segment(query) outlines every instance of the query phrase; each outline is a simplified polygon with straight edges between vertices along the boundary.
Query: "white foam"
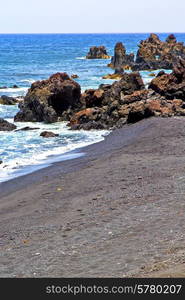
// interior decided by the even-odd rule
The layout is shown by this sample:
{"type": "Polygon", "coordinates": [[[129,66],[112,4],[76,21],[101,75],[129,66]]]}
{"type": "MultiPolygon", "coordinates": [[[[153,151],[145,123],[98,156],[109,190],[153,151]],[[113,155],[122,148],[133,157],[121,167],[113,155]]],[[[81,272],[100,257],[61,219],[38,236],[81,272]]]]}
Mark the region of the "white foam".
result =
{"type": "Polygon", "coordinates": [[[37,80],[31,79],[22,79],[24,80],[20,80],[20,82],[33,83],[37,80]]]}
{"type": "MultiPolygon", "coordinates": [[[[37,123],[32,127],[39,127],[40,129],[36,131],[32,131],[26,132],[28,141],[27,145],[23,144],[25,149],[28,149],[28,152],[20,157],[16,157],[9,159],[4,156],[4,161],[0,166],[0,183],[14,177],[22,175],[27,169],[26,173],[30,173],[33,169],[33,168],[37,169],[41,164],[43,169],[47,164],[56,161],[56,158],[73,150],[78,149],[83,147],[103,140],[105,135],[109,134],[109,131],[94,131],[96,130],[88,131],[73,131],[68,128],[65,123],[57,123],[49,125],[43,124],[37,123]],[[45,139],[44,142],[43,147],[40,147],[39,141],[38,139],[38,143],[29,144],[29,139],[36,137],[38,138],[40,134],[44,129],[50,130],[63,136],[62,139],[61,148],[57,142],[54,146],[54,139],[45,139]],[[81,138],[76,136],[81,134],[83,139],[79,139],[81,138]],[[78,139],[75,142],[75,137],[78,139]],[[46,148],[49,147],[49,149],[46,148]]],[[[16,123],[18,128],[25,127],[29,123],[16,123]]],[[[16,151],[16,147],[12,145],[6,149],[8,151],[16,151]]],[[[25,134],[25,132],[18,131],[20,132],[16,134],[25,134]]],[[[16,140],[18,136],[13,135],[16,140]]],[[[62,137],[60,135],[59,139],[62,137]]]]}
{"type": "Polygon", "coordinates": [[[28,87],[23,87],[19,88],[10,88],[0,89],[0,91],[5,92],[14,92],[27,91],[28,87]]]}
{"type": "Polygon", "coordinates": [[[87,58],[85,57],[76,57],[77,60],[85,60],[87,58]]]}
{"type": "Polygon", "coordinates": [[[2,94],[6,94],[8,93],[9,95],[16,96],[22,96],[26,94],[28,90],[29,87],[23,87],[19,88],[12,88],[0,89],[1,96],[2,94]]]}
{"type": "Polygon", "coordinates": [[[149,85],[151,81],[154,77],[144,77],[142,78],[145,86],[148,86],[149,85]]]}

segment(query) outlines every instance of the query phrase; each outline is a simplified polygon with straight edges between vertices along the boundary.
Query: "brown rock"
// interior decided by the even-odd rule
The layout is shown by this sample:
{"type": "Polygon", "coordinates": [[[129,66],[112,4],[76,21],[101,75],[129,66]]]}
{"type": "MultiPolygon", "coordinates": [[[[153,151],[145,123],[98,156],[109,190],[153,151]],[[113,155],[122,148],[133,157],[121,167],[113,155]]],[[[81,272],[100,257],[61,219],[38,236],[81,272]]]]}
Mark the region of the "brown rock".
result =
{"type": "Polygon", "coordinates": [[[14,105],[18,103],[18,100],[15,98],[4,95],[3,95],[1,96],[0,97],[0,104],[5,105],[14,105]]]}
{"type": "Polygon", "coordinates": [[[147,107],[146,107],[145,103],[141,102],[136,102],[131,108],[128,115],[127,122],[128,123],[134,123],[139,121],[145,118],[146,118],[150,117],[154,115],[153,111],[152,111],[147,107]]]}
{"type": "Polygon", "coordinates": [[[78,78],[80,77],[76,74],[72,74],[71,77],[73,79],[78,78]]]}
{"type": "Polygon", "coordinates": [[[95,89],[88,89],[90,90],[86,90],[82,95],[81,101],[84,103],[86,108],[98,106],[98,107],[102,105],[103,95],[104,95],[104,91],[101,89],[93,90],[95,89]]]}
{"type": "Polygon", "coordinates": [[[100,46],[98,47],[95,46],[91,47],[86,57],[86,59],[107,59],[111,58],[107,53],[105,46],[100,46]]]}
{"type": "Polygon", "coordinates": [[[175,34],[171,34],[167,37],[166,42],[169,43],[176,43],[177,41],[175,36],[173,35],[175,34]]]}
{"type": "Polygon", "coordinates": [[[159,37],[155,34],[151,34],[146,40],[140,42],[139,47],[136,58],[136,61],[132,69],[134,70],[138,70],[161,69],[172,69],[174,64],[176,63],[178,57],[180,57],[185,58],[185,47],[182,43],[178,43],[176,40],[175,36],[172,34],[168,36],[165,42],[160,41],[159,37]]]}
{"type": "Polygon", "coordinates": [[[58,135],[60,134],[56,134],[52,132],[48,131],[45,131],[43,132],[39,135],[45,138],[56,137],[60,136],[58,135]]]}
{"type": "Polygon", "coordinates": [[[115,46],[114,51],[114,55],[111,60],[111,66],[115,69],[121,69],[121,68],[125,69],[129,69],[132,65],[134,61],[134,54],[132,53],[128,55],[127,53],[126,55],[126,50],[124,45],[120,42],[118,42],[115,46]]]}
{"type": "Polygon", "coordinates": [[[14,124],[10,123],[7,121],[1,118],[0,119],[0,131],[11,131],[17,128],[16,127],[14,124]]]}
{"type": "Polygon", "coordinates": [[[84,123],[91,120],[95,120],[97,118],[97,114],[99,111],[95,108],[89,108],[85,109],[74,114],[71,119],[70,122],[71,125],[77,124],[84,123]]]}
{"type": "Polygon", "coordinates": [[[180,59],[176,65],[174,66],[173,71],[171,74],[164,74],[160,76],[158,76],[152,80],[149,86],[149,88],[154,90],[156,92],[164,96],[168,99],[181,99],[185,100],[185,60],[180,59]]]}
{"type": "Polygon", "coordinates": [[[143,89],[145,90],[141,90],[133,92],[131,95],[125,95],[121,93],[120,102],[122,104],[127,104],[143,100],[146,100],[148,95],[148,92],[150,91],[143,89]]]}
{"type": "Polygon", "coordinates": [[[109,74],[102,77],[102,79],[107,79],[118,80],[122,78],[124,76],[122,74],[118,74],[114,73],[115,74],[109,74]]]}
{"type": "MultiPolygon", "coordinates": [[[[56,73],[46,80],[36,82],[32,84],[30,89],[25,97],[24,102],[20,104],[20,110],[15,117],[15,121],[28,121],[26,122],[43,121],[49,123],[55,122],[67,111],[72,110],[74,111],[80,108],[83,104],[80,102],[81,90],[80,85],[76,82],[71,79],[66,73],[56,73]]],[[[64,116],[67,118],[67,114],[64,116]]]]}

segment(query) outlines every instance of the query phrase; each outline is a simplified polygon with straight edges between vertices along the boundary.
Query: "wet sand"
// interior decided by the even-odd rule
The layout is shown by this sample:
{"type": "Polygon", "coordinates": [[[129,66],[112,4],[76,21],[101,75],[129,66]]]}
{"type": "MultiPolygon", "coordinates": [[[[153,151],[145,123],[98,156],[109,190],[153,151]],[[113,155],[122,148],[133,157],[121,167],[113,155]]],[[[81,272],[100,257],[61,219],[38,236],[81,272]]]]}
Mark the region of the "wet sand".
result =
{"type": "Polygon", "coordinates": [[[181,117],[174,118],[151,118],[112,132],[104,141],[81,149],[86,154],[81,158],[56,163],[49,167],[28,175],[0,184],[0,277],[185,277],[185,125],[185,118],[181,117]]]}

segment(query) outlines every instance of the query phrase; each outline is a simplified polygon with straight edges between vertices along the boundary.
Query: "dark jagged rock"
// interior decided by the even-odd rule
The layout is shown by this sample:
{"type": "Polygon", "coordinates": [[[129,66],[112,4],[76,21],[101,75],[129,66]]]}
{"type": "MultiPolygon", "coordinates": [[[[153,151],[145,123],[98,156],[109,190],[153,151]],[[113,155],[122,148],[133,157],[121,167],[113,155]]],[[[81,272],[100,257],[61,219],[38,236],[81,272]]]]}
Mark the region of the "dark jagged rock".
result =
{"type": "Polygon", "coordinates": [[[171,43],[175,44],[177,42],[176,37],[172,34],[171,34],[167,37],[166,41],[167,43],[171,43]]]}
{"type": "Polygon", "coordinates": [[[12,131],[16,129],[17,128],[14,124],[10,123],[7,121],[1,118],[0,119],[0,131],[12,131]]]}
{"type": "Polygon", "coordinates": [[[74,114],[70,121],[70,125],[79,125],[93,121],[97,121],[101,118],[101,114],[102,110],[98,108],[87,108],[74,114]]]}
{"type": "Polygon", "coordinates": [[[0,96],[0,104],[7,105],[14,105],[18,103],[18,100],[12,97],[6,96],[7,95],[4,95],[0,96]]]}
{"type": "Polygon", "coordinates": [[[15,121],[37,122],[41,122],[52,123],[58,121],[59,119],[63,119],[67,118],[70,114],[70,110],[73,112],[80,109],[82,105],[80,101],[81,91],[80,85],[69,77],[66,73],[56,73],[46,80],[36,82],[32,84],[30,89],[25,97],[24,102],[19,104],[20,110],[15,117],[15,121]],[[64,115],[67,110],[68,114],[64,115]]]}
{"type": "MultiPolygon", "coordinates": [[[[133,123],[145,118],[156,116],[168,117],[176,115],[185,115],[185,107],[184,103],[185,97],[185,60],[179,59],[175,66],[171,74],[167,74],[163,71],[159,72],[155,78],[151,82],[148,89],[146,89],[139,72],[126,73],[122,70],[117,70],[121,75],[121,79],[111,84],[101,84],[98,89],[90,89],[85,91],[82,95],[78,93],[77,101],[72,91],[80,85],[70,79],[67,74],[56,74],[52,76],[46,81],[37,82],[33,84],[28,93],[28,97],[24,103],[20,103],[21,111],[25,113],[27,118],[38,116],[40,105],[46,105],[43,107],[45,120],[53,118],[53,111],[57,117],[56,120],[69,120],[68,126],[72,129],[82,129],[86,130],[95,129],[113,129],[122,126],[127,123],[133,123]],[[67,106],[65,101],[69,98],[65,95],[73,95],[71,102],[67,101],[67,106]],[[64,95],[64,86],[67,87],[67,93],[64,95]],[[55,101],[57,97],[60,106],[57,106],[55,101]],[[63,100],[60,104],[61,98],[63,100]]],[[[157,44],[158,42],[156,36],[151,36],[150,42],[156,39],[157,44]]],[[[81,90],[79,86],[78,92],[81,90]]]]}
{"type": "MultiPolygon", "coordinates": [[[[128,96],[135,92],[144,89],[144,84],[141,77],[139,73],[132,73],[130,74],[124,73],[122,79],[119,81],[115,82],[111,85],[100,85],[98,90],[88,90],[82,95],[84,104],[86,108],[74,114],[71,119],[69,124],[72,129],[100,129],[111,128],[118,125],[125,124],[125,119],[129,113],[127,111],[120,117],[119,112],[124,102],[123,98],[128,96]]],[[[139,95],[135,95],[135,99],[133,102],[139,99],[144,97],[139,97],[139,95]]],[[[146,89],[143,94],[146,93],[146,89]]],[[[124,103],[128,103],[128,100],[124,103]]]]}
{"type": "Polygon", "coordinates": [[[145,118],[148,118],[154,115],[154,112],[147,107],[146,107],[144,103],[140,103],[138,104],[137,102],[137,105],[133,106],[130,110],[128,114],[127,121],[128,125],[130,123],[135,123],[145,118]]]}
{"type": "Polygon", "coordinates": [[[45,131],[43,132],[39,135],[45,138],[56,137],[60,136],[58,135],[60,134],[56,134],[52,132],[48,131],[45,131]]]}
{"type": "Polygon", "coordinates": [[[76,74],[72,74],[71,77],[73,79],[79,78],[80,77],[76,74]]]}
{"type": "Polygon", "coordinates": [[[135,60],[133,54],[127,55],[125,47],[122,43],[117,43],[115,47],[115,52],[113,58],[112,56],[111,64],[107,65],[115,69],[132,69],[132,71],[148,70],[165,69],[172,69],[177,62],[179,57],[185,58],[185,47],[183,43],[178,42],[173,34],[170,34],[167,38],[165,42],[161,41],[156,34],[151,34],[147,39],[140,42],[138,51],[135,60]]]}
{"type": "Polygon", "coordinates": [[[104,124],[103,125],[101,121],[89,121],[88,123],[78,124],[71,125],[71,128],[69,129],[74,130],[100,130],[107,129],[107,128],[104,124]]]}
{"type": "Polygon", "coordinates": [[[139,73],[138,72],[134,72],[129,74],[128,73],[124,73],[119,81],[114,82],[112,85],[100,85],[98,90],[93,90],[92,89],[85,91],[85,92],[82,96],[85,107],[92,107],[96,106],[100,107],[108,104],[114,102],[114,100],[120,99],[120,95],[127,95],[131,94],[135,91],[137,90],[141,90],[145,88],[143,81],[139,73]]]}
{"type": "Polygon", "coordinates": [[[138,70],[161,69],[172,69],[174,65],[177,61],[179,57],[185,58],[185,46],[181,43],[177,42],[175,36],[172,34],[168,36],[165,42],[162,42],[156,34],[152,34],[145,40],[140,42],[139,47],[139,49],[137,53],[136,60],[134,66],[131,68],[134,70],[138,70]]]}
{"type": "Polygon", "coordinates": [[[114,55],[111,60],[111,64],[110,66],[115,69],[127,69],[133,65],[134,61],[134,54],[132,53],[128,55],[127,53],[126,55],[126,50],[124,45],[120,42],[119,42],[115,45],[114,54],[114,55]]]}
{"type": "Polygon", "coordinates": [[[148,89],[145,89],[142,79],[139,73],[135,72],[129,74],[124,72],[122,79],[112,84],[100,85],[97,90],[86,90],[83,96],[84,109],[74,114],[71,119],[69,125],[73,129],[83,129],[87,130],[92,129],[113,129],[122,126],[127,123],[134,123],[146,118],[153,116],[170,117],[176,115],[185,115],[185,106],[183,101],[185,100],[185,62],[182,60],[175,66],[172,74],[166,74],[162,71],[153,79],[148,89]]]}
{"type": "Polygon", "coordinates": [[[134,102],[138,102],[144,100],[146,100],[148,97],[149,91],[145,89],[141,90],[137,90],[132,93],[133,94],[127,95],[121,94],[120,97],[120,102],[122,105],[125,104],[129,104],[134,102]]]}
{"type": "Polygon", "coordinates": [[[95,46],[91,47],[86,57],[86,59],[107,59],[111,58],[107,53],[105,46],[100,46],[98,47],[95,46]]]}
{"type": "Polygon", "coordinates": [[[131,73],[124,73],[123,76],[120,81],[114,82],[111,88],[112,94],[113,95],[118,96],[116,95],[122,92],[126,95],[128,95],[132,93],[137,90],[140,90],[145,88],[143,81],[139,73],[140,72],[135,72],[131,73]]]}
{"type": "Polygon", "coordinates": [[[185,100],[185,60],[180,59],[178,63],[174,66],[172,74],[168,74],[162,73],[152,80],[149,86],[149,88],[153,90],[163,96],[167,99],[180,99],[185,100]]]}
{"type": "Polygon", "coordinates": [[[96,89],[98,90],[92,89],[88,89],[90,90],[87,90],[83,93],[81,97],[81,101],[84,103],[86,108],[97,106],[98,107],[102,106],[102,103],[104,92],[102,89],[96,89]]]}

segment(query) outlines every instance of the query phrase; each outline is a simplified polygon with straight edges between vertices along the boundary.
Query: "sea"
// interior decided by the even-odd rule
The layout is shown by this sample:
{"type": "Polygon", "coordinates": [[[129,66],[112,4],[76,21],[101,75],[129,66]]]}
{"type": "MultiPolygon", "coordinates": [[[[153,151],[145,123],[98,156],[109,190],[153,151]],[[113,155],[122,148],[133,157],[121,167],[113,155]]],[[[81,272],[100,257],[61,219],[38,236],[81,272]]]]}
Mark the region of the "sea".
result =
{"type": "MultiPolygon", "coordinates": [[[[91,88],[96,88],[103,83],[112,83],[113,80],[102,79],[103,76],[114,71],[106,66],[111,61],[102,59],[90,60],[84,59],[90,47],[95,46],[104,45],[109,55],[114,55],[114,47],[117,42],[121,42],[125,45],[128,54],[132,52],[137,53],[139,42],[147,38],[149,33],[142,34],[0,34],[0,96],[4,95],[16,97],[21,96],[25,96],[32,83],[38,80],[46,79],[53,74],[57,72],[67,72],[69,75],[76,74],[80,77],[75,79],[81,86],[82,91],[91,88]],[[16,84],[19,88],[12,88],[16,84]]],[[[66,122],[52,124],[36,123],[16,123],[17,129],[20,129],[26,126],[40,128],[36,130],[26,131],[0,132],[0,166],[0,183],[13,178],[27,174],[39,169],[47,166],[57,161],[77,158],[84,154],[83,147],[95,143],[102,141],[110,132],[106,130],[76,131],[69,130],[66,122]],[[40,137],[40,133],[45,130],[52,131],[60,135],[55,138],[49,138],[47,139],[40,137]]],[[[15,115],[19,110],[18,105],[12,106],[0,105],[0,118],[3,118],[12,123],[15,115]]],[[[142,71],[141,74],[146,86],[152,78],[150,72],[142,71]]],[[[176,33],[175,35],[178,41],[185,42],[185,34],[176,33]]],[[[166,32],[162,34],[158,34],[161,40],[165,40],[168,35],[166,32]]],[[[158,69],[153,73],[158,73],[158,69]]]]}

